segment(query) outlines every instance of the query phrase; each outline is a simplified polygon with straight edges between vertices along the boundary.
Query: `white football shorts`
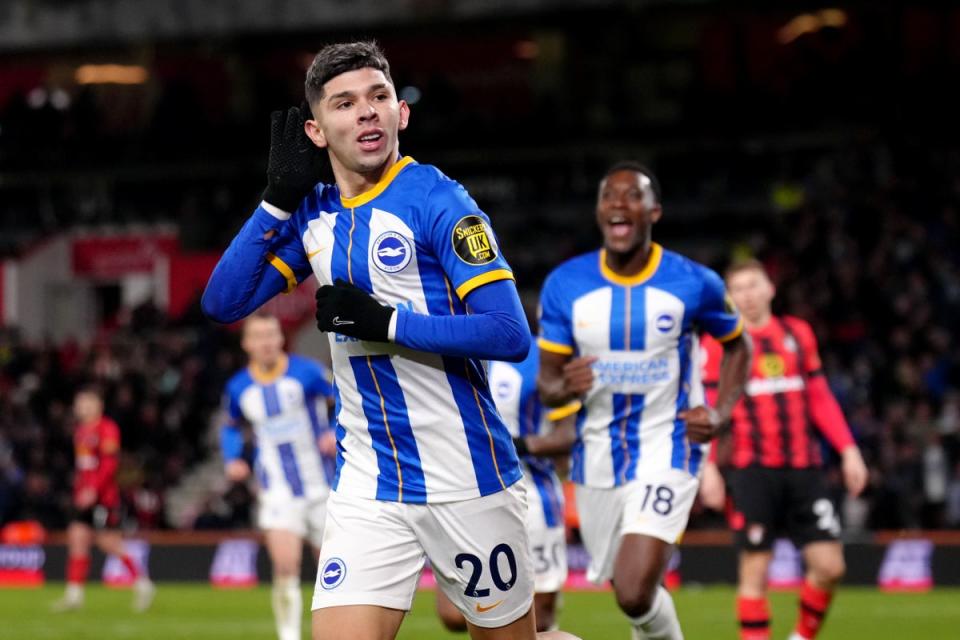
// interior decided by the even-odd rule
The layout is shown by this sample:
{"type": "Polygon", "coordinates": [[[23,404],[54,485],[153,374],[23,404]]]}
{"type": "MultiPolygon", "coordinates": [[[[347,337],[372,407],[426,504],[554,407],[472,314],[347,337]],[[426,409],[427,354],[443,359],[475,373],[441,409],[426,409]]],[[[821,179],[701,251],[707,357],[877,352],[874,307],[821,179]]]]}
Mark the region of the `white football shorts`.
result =
{"type": "Polygon", "coordinates": [[[323,538],[326,515],[327,496],[310,500],[305,498],[273,497],[268,495],[259,497],[257,519],[258,527],[262,530],[282,530],[291,532],[309,541],[312,546],[319,548],[323,538]]]}
{"type": "Polygon", "coordinates": [[[586,578],[599,584],[612,577],[614,564],[622,536],[629,534],[640,534],[660,539],[671,544],[678,542],[686,527],[699,485],[700,479],[676,468],[643,475],[640,469],[637,478],[627,484],[611,488],[594,488],[576,485],[576,498],[581,533],[585,547],[591,559],[586,578]]]}
{"type": "Polygon", "coordinates": [[[491,495],[467,500],[433,504],[409,504],[359,498],[332,493],[328,503],[328,520],[322,545],[312,609],[351,605],[373,605],[402,610],[410,609],[425,561],[429,558],[438,586],[472,624],[482,627],[493,628],[507,625],[524,616],[533,604],[533,577],[526,526],[527,503],[522,483],[517,482],[506,490],[491,495]]]}
{"type": "Polygon", "coordinates": [[[567,578],[568,571],[567,562],[566,533],[563,519],[563,509],[562,492],[556,496],[559,508],[560,523],[550,527],[547,522],[542,497],[529,474],[525,474],[523,481],[526,489],[527,500],[529,504],[526,523],[530,546],[530,552],[534,573],[534,593],[553,593],[561,590],[567,578]]]}

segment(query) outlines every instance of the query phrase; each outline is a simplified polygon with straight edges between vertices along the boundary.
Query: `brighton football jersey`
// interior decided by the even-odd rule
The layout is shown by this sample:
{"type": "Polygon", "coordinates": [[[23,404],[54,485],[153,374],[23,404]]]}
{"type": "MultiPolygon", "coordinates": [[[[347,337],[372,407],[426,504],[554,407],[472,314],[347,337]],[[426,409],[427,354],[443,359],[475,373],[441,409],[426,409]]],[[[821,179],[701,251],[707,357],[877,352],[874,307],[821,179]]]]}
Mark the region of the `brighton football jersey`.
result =
{"type": "MultiPolygon", "coordinates": [[[[530,350],[526,359],[519,363],[491,362],[489,368],[490,387],[499,413],[513,437],[543,434],[551,422],[570,415],[572,411],[564,407],[553,411],[546,410],[540,402],[536,386],[539,358],[539,351],[534,344],[530,350]]],[[[525,476],[528,481],[528,500],[531,508],[542,509],[545,523],[549,527],[563,525],[563,505],[562,490],[552,462],[549,458],[542,458],[528,455],[521,458],[525,476]]]]}
{"type": "MultiPolygon", "coordinates": [[[[333,333],[329,334],[337,400],[338,459],[333,485],[337,493],[374,499],[418,503],[461,500],[502,491],[522,477],[519,463],[507,429],[497,414],[482,361],[421,352],[391,343],[367,342],[333,333]]],[[[341,197],[337,186],[319,185],[285,225],[268,259],[287,278],[289,289],[313,275],[322,286],[340,279],[354,284],[385,305],[424,315],[466,315],[465,297],[478,286],[514,277],[500,251],[488,219],[462,186],[434,168],[404,157],[368,192],[352,198],[341,197]]]]}
{"type": "Polygon", "coordinates": [[[282,358],[269,374],[259,374],[251,368],[240,371],[229,380],[226,387],[227,411],[234,422],[243,420],[252,425],[256,438],[257,451],[254,467],[262,495],[314,499],[328,495],[329,486],[317,441],[324,429],[329,429],[326,399],[332,396],[332,388],[321,364],[290,354],[282,358]]]}
{"type": "Polygon", "coordinates": [[[562,264],[547,277],[541,296],[540,349],[566,355],[595,357],[593,386],[585,395],[577,420],[578,440],[572,453],[571,479],[581,484],[601,488],[621,485],[635,478],[639,464],[645,472],[673,468],[697,475],[704,454],[703,447],[686,439],[685,423],[677,417],[679,411],[702,404],[703,390],[699,375],[697,333],[703,330],[723,342],[736,338],[742,331],[742,321],[725,292],[722,280],[713,271],[654,243],[647,266],[636,276],[622,277],[606,267],[604,250],[578,256],[562,264]]]}

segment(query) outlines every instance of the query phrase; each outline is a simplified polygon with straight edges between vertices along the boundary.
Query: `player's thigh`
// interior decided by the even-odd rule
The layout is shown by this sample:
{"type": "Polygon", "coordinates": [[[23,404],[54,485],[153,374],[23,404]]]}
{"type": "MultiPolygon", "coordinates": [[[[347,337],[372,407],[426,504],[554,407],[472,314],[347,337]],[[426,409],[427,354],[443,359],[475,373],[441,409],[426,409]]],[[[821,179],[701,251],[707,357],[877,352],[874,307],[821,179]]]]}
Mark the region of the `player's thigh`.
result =
{"type": "Polygon", "coordinates": [[[802,548],[803,557],[809,575],[819,588],[824,589],[832,588],[834,584],[842,579],[846,570],[842,544],[838,541],[822,541],[809,543],[802,548]]]}
{"type": "Polygon", "coordinates": [[[535,616],[532,606],[521,617],[508,624],[498,627],[484,627],[468,622],[468,630],[472,640],[534,640],[537,636],[535,625],[535,616]]]}
{"type": "Polygon", "coordinates": [[[88,555],[93,541],[93,528],[89,524],[75,520],[70,523],[67,530],[68,554],[72,556],[88,555]]]}
{"type": "Polygon", "coordinates": [[[110,529],[97,531],[94,536],[98,547],[105,553],[120,556],[124,555],[125,549],[122,535],[120,530],[110,529]]]}
{"type": "Polygon", "coordinates": [[[266,529],[264,533],[264,540],[271,562],[273,572],[275,577],[299,576],[302,556],[302,548],[303,544],[301,536],[294,532],[281,529],[266,529]]]}
{"type": "Polygon", "coordinates": [[[646,610],[652,602],[653,595],[661,581],[669,560],[674,550],[673,544],[649,535],[633,533],[629,533],[622,536],[613,571],[613,585],[618,601],[625,610],[646,610]]]}
{"type": "Polygon", "coordinates": [[[349,605],[314,610],[312,614],[312,640],[341,640],[347,635],[352,640],[393,640],[396,636],[406,612],[400,610],[368,605],[349,605]]]}
{"type": "Polygon", "coordinates": [[[777,532],[778,524],[787,508],[783,487],[785,470],[754,467],[732,470],[730,477],[730,485],[733,508],[731,523],[734,534],[736,546],[741,550],[750,552],[770,550],[777,532]]]}
{"type": "Polygon", "coordinates": [[[742,597],[755,598],[765,597],[767,589],[769,567],[772,560],[773,553],[769,550],[744,550],[740,552],[738,560],[738,592],[742,597]]]}
{"type": "Polygon", "coordinates": [[[587,575],[588,579],[594,582],[602,582],[613,577],[613,566],[619,546],[626,492],[628,488],[623,486],[614,488],[594,488],[576,484],[576,502],[579,518],[581,539],[590,558],[587,575]]]}
{"type": "Polygon", "coordinates": [[[458,632],[467,630],[467,621],[462,613],[444,593],[442,589],[437,589],[435,595],[436,613],[447,630],[458,632]]]}
{"type": "Polygon", "coordinates": [[[788,535],[797,547],[802,548],[814,542],[838,542],[841,531],[840,521],[820,470],[804,469],[785,472],[787,515],[786,525],[788,535]]]}
{"type": "Polygon", "coordinates": [[[403,611],[409,610],[425,560],[424,550],[408,519],[411,509],[425,506],[357,498],[333,493],[327,503],[327,516],[325,533],[321,548],[318,573],[312,606],[314,610],[345,606],[370,605],[403,611]]]}
{"type": "Polygon", "coordinates": [[[416,522],[417,533],[431,562],[438,585],[474,627],[496,628],[512,625],[531,610],[534,578],[529,552],[529,541],[526,529],[526,499],[520,482],[503,491],[475,499],[431,505],[416,522]]]}

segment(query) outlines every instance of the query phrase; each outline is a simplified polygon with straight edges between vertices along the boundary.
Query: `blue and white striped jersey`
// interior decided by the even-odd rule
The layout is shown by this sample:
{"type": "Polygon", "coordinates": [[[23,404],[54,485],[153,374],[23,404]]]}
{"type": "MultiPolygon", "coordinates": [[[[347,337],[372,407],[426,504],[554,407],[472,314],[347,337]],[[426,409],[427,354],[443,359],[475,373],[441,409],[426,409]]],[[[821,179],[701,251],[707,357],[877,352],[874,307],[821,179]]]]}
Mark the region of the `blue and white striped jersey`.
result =
{"type": "MultiPolygon", "coordinates": [[[[539,351],[534,344],[530,350],[526,359],[519,363],[492,361],[489,367],[490,386],[498,410],[513,437],[542,434],[550,426],[551,422],[571,414],[572,410],[563,408],[548,412],[540,402],[536,384],[539,361],[539,351]]],[[[563,526],[563,499],[562,488],[556,475],[553,462],[549,459],[529,455],[521,458],[525,476],[529,480],[528,493],[531,508],[542,508],[547,527],[563,526]]]]}
{"type": "Polygon", "coordinates": [[[593,386],[585,397],[577,420],[578,440],[572,454],[572,480],[590,487],[607,488],[621,485],[635,478],[640,464],[644,472],[675,468],[697,475],[703,457],[703,447],[687,440],[684,422],[676,418],[679,411],[702,403],[703,390],[699,375],[697,334],[702,329],[723,342],[736,338],[742,331],[742,320],[728,297],[720,277],[708,268],[653,243],[650,260],[642,272],[628,279],[607,269],[603,250],[575,257],[559,266],[548,276],[541,294],[540,349],[575,356],[595,356],[593,386]]]}
{"type": "Polygon", "coordinates": [[[334,394],[324,368],[316,362],[294,355],[284,355],[272,371],[262,375],[249,367],[235,374],[226,384],[226,405],[229,416],[236,423],[242,420],[251,424],[256,437],[257,453],[254,468],[263,496],[321,498],[328,494],[329,486],[317,441],[323,430],[329,429],[326,400],[334,394]]]}
{"type": "MultiPolygon", "coordinates": [[[[333,490],[357,497],[414,503],[461,500],[499,492],[517,481],[522,474],[508,431],[497,414],[482,361],[420,352],[394,344],[366,342],[331,333],[330,340],[336,390],[338,457],[333,490]]],[[[424,315],[465,315],[464,298],[479,285],[514,278],[496,243],[489,221],[463,187],[434,168],[405,157],[392,167],[374,189],[353,198],[342,198],[336,186],[320,185],[291,217],[279,237],[269,262],[287,278],[289,289],[313,274],[322,286],[341,278],[361,288],[382,303],[424,315]]]]}

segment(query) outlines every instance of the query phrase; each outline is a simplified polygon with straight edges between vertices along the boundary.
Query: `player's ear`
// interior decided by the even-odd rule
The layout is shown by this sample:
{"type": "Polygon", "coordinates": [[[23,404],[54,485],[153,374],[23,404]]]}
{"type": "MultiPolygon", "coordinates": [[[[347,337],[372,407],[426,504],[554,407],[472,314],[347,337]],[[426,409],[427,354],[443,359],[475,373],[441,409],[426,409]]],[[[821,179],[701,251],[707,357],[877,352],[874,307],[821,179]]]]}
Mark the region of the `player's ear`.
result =
{"type": "Polygon", "coordinates": [[[405,100],[399,100],[399,120],[398,127],[400,131],[404,130],[408,127],[411,110],[408,104],[405,100]]]}
{"type": "Polygon", "coordinates": [[[651,223],[657,223],[662,216],[662,206],[658,203],[651,209],[649,214],[651,223]]]}
{"type": "Polygon", "coordinates": [[[313,119],[309,119],[304,122],[304,129],[306,134],[315,145],[320,148],[324,148],[328,147],[325,135],[317,120],[313,119]]]}

